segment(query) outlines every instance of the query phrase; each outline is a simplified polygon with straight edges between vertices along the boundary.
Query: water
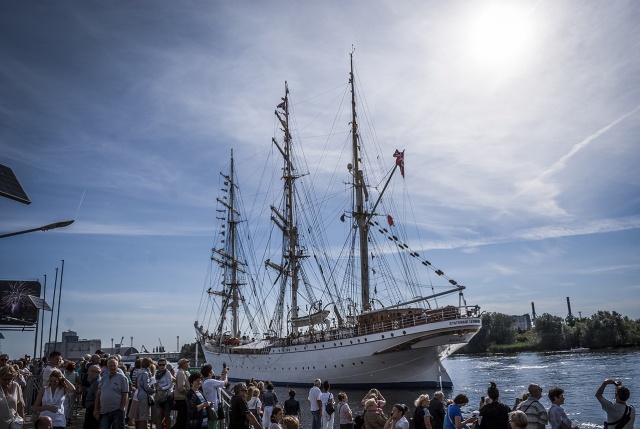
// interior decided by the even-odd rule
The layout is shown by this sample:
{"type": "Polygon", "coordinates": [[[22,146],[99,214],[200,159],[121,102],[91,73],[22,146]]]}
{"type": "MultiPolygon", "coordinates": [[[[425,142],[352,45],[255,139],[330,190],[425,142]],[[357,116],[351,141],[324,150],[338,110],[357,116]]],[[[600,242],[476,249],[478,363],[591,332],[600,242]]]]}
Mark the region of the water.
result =
{"type": "MultiPolygon", "coordinates": [[[[477,409],[481,396],[485,396],[489,381],[496,382],[500,391],[500,400],[512,407],[516,397],[520,396],[531,382],[541,385],[544,393],[541,402],[548,409],[551,405],[546,395],[550,387],[559,386],[565,390],[565,403],[563,407],[570,418],[582,428],[592,428],[601,427],[606,416],[595,396],[596,391],[605,378],[620,379],[631,391],[630,403],[640,407],[640,350],[624,350],[592,351],[582,353],[523,353],[512,355],[482,356],[455,356],[446,360],[444,364],[454,383],[454,388],[444,390],[445,398],[452,398],[459,393],[466,393],[471,403],[462,410],[466,415],[477,409]]],[[[399,389],[381,391],[388,403],[383,409],[388,415],[394,403],[408,404],[411,414],[414,410],[413,401],[422,393],[433,395],[434,390],[399,389]]],[[[302,408],[302,417],[301,428],[311,429],[311,417],[307,399],[309,388],[295,388],[302,408]]],[[[355,415],[362,412],[360,401],[368,391],[362,390],[348,389],[349,404],[355,415]]],[[[276,392],[281,402],[288,398],[289,387],[277,386],[276,392]]],[[[613,401],[614,390],[613,386],[607,386],[604,396],[613,401]]],[[[310,374],[310,381],[317,376],[322,378],[322,374],[310,374]]],[[[341,389],[332,389],[335,398],[341,389]]]]}

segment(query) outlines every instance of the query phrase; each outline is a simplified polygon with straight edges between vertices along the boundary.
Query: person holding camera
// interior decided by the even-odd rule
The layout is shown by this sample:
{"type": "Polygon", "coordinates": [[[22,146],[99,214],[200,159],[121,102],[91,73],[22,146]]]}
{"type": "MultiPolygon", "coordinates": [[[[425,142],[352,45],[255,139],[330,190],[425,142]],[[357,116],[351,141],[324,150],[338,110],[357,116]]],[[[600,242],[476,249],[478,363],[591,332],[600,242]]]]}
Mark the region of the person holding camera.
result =
{"type": "Polygon", "coordinates": [[[630,392],[628,388],[622,385],[621,381],[615,381],[611,379],[605,379],[597,391],[595,395],[607,415],[607,419],[604,423],[604,429],[610,428],[621,429],[633,429],[635,418],[635,410],[633,406],[626,404],[630,396],[630,392]],[[606,386],[611,384],[615,385],[615,403],[604,398],[603,395],[606,386]]]}

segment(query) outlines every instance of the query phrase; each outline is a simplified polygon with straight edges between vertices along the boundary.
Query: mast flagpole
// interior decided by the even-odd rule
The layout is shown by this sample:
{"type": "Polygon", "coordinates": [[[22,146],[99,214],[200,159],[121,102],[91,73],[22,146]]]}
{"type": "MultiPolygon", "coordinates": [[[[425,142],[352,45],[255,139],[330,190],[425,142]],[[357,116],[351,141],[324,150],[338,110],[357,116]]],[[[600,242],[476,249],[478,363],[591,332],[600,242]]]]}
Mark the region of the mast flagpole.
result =
{"type": "Polygon", "coordinates": [[[355,89],[355,79],[353,67],[353,50],[350,55],[350,82],[352,98],[352,132],[353,176],[356,205],[354,214],[359,234],[360,273],[361,285],[361,307],[363,312],[371,310],[370,295],[368,248],[368,229],[367,222],[369,217],[365,210],[364,204],[365,200],[365,186],[363,174],[359,166],[358,131],[356,110],[355,89]]]}

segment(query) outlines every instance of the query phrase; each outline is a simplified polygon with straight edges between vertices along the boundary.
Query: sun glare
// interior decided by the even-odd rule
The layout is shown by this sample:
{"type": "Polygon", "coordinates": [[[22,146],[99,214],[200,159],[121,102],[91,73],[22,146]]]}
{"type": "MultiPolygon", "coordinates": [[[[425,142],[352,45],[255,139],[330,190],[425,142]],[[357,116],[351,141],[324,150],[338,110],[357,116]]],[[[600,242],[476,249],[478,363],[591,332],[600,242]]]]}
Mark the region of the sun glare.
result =
{"type": "Polygon", "coordinates": [[[534,41],[532,19],[529,9],[514,2],[505,2],[492,4],[475,16],[470,27],[470,44],[471,54],[478,63],[487,68],[497,68],[513,66],[526,55],[534,41]]]}

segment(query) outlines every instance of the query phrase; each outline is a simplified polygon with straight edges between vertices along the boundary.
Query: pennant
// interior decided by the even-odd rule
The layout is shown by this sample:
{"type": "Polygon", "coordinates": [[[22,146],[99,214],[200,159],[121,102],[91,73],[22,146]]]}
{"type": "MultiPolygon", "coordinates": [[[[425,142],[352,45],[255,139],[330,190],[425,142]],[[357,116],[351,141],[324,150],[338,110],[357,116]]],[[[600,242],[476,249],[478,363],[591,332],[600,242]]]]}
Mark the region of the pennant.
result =
{"type": "Polygon", "coordinates": [[[387,219],[389,226],[393,226],[394,225],[394,221],[391,215],[389,215],[388,214],[387,219]]]}
{"type": "Polygon", "coordinates": [[[276,106],[278,107],[276,108],[283,109],[284,111],[285,106],[285,102],[284,101],[282,102],[276,106]]]}
{"type": "Polygon", "coordinates": [[[393,155],[396,159],[396,164],[400,169],[402,177],[404,178],[404,149],[401,153],[396,149],[393,155]]]}
{"type": "Polygon", "coordinates": [[[343,213],[340,218],[341,222],[345,222],[345,216],[343,213]]]}
{"type": "Polygon", "coordinates": [[[372,251],[371,256],[372,261],[375,257],[374,253],[372,251]]]}

